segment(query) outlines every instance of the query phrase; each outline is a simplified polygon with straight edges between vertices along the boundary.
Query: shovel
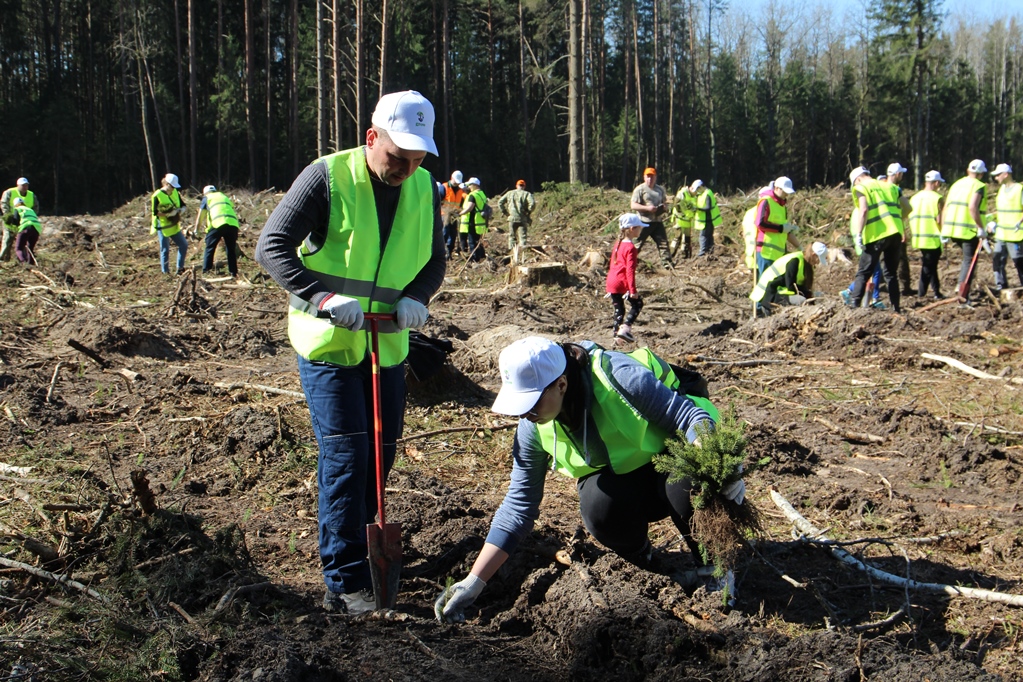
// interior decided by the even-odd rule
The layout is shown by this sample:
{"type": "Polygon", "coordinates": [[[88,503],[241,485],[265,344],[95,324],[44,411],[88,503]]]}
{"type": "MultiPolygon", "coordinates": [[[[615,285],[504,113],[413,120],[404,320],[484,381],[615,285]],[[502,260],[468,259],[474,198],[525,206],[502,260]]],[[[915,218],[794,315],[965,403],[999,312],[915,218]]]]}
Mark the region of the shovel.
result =
{"type": "Polygon", "coordinates": [[[367,525],[368,556],[375,601],[377,610],[395,608],[402,560],[401,524],[386,522],[384,502],[384,472],[380,382],[380,367],[378,337],[378,321],[395,321],[395,314],[365,313],[365,319],[368,324],[371,346],[371,363],[374,418],[374,446],[376,469],[378,521],[367,525]]]}
{"type": "Polygon", "coordinates": [[[963,282],[959,284],[957,295],[961,302],[967,303],[971,286],[971,277],[979,255],[983,241],[982,238],[978,243],[974,254],[966,277],[963,282]]]}

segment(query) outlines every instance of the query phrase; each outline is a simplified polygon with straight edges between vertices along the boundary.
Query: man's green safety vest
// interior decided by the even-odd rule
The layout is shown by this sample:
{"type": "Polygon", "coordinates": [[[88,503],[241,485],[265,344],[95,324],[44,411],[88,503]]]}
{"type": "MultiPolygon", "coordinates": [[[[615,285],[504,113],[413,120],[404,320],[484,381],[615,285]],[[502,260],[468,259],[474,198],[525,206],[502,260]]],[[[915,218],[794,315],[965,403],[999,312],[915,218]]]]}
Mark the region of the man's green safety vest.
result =
{"type": "Polygon", "coordinates": [[[459,230],[460,233],[468,234],[471,223],[477,235],[482,235],[486,233],[487,229],[487,225],[482,213],[484,205],[486,204],[487,198],[482,190],[479,189],[467,194],[463,202],[464,209],[466,202],[473,201],[475,209],[466,214],[461,216],[459,230]]]}
{"type": "MultiPolygon", "coordinates": [[[[796,283],[801,285],[805,279],[805,258],[802,252],[794,251],[783,256],[772,263],[761,275],[749,296],[751,300],[758,302],[762,301],[770,284],[776,280],[783,277],[790,262],[794,259],[798,260],[798,267],[796,283]]],[[[797,292],[778,287],[778,292],[784,295],[791,295],[797,292]]]]}
{"type": "MultiPolygon", "coordinates": [[[[604,349],[596,345],[588,349],[593,387],[592,414],[600,438],[606,446],[610,467],[616,474],[630,473],[651,461],[653,456],[664,451],[666,439],[676,434],[667,433],[645,420],[623,395],[611,373],[610,361],[604,349]]],[[[543,450],[553,456],[554,468],[573,478],[579,478],[599,470],[603,466],[593,467],[557,419],[537,426],[543,450]]],[[[669,388],[676,390],[680,383],[669,364],[644,347],[627,354],[649,369],[669,388]]],[[[719,419],[719,413],[709,400],[700,397],[686,396],[707,412],[716,423],[719,419]]]]}
{"type": "Polygon", "coordinates": [[[945,237],[963,240],[971,240],[978,237],[978,229],[969,209],[972,198],[977,192],[981,192],[981,200],[978,212],[983,215],[987,212],[987,196],[986,185],[981,181],[968,175],[953,183],[946,195],[941,235],[945,237]]]}
{"type": "Polygon", "coordinates": [[[30,190],[23,196],[17,186],[7,189],[8,196],[11,205],[10,207],[13,211],[13,203],[15,199],[22,198],[26,207],[34,210],[35,202],[35,197],[34,192],[30,190]]]}
{"type": "MultiPolygon", "coordinates": [[[[299,248],[299,258],[311,274],[333,292],[357,299],[365,312],[391,313],[405,288],[431,258],[435,215],[433,211],[433,185],[428,171],[420,168],[403,182],[393,224],[385,246],[381,251],[379,221],[363,146],[322,157],[316,161],[326,165],[330,190],[330,214],[323,246],[313,251],[308,241],[299,248]]],[[[369,336],[366,328],[355,332],[331,324],[330,320],[318,317],[316,307],[292,294],[290,301],[288,334],[295,351],[305,359],[345,366],[358,365],[367,356],[369,336]]],[[[409,330],[398,331],[392,322],[380,322],[379,329],[380,365],[387,367],[399,365],[408,355],[409,330]]]]}
{"type": "MultiPolygon", "coordinates": [[[[771,232],[757,229],[756,246],[763,260],[772,261],[780,258],[786,251],[788,236],[783,231],[771,232]]],[[[787,208],[779,203],[774,196],[761,196],[756,207],[759,208],[760,202],[766,201],[768,206],[767,221],[775,225],[783,225],[787,222],[787,208]]]]}
{"type": "Polygon", "coordinates": [[[159,207],[152,217],[152,226],[161,232],[164,237],[169,237],[181,232],[180,223],[172,222],[171,218],[160,214],[170,209],[180,208],[182,204],[180,196],[177,190],[172,188],[170,196],[161,188],[154,192],[153,197],[157,200],[159,207]]]}
{"type": "Polygon", "coordinates": [[[211,192],[206,195],[207,219],[207,229],[218,229],[225,226],[238,228],[239,224],[238,218],[230,198],[224,192],[211,192]]]}
{"type": "Polygon", "coordinates": [[[901,190],[899,186],[893,183],[887,181],[883,182],[878,183],[885,192],[886,196],[885,204],[888,212],[892,218],[892,222],[900,234],[904,234],[904,223],[902,213],[901,194],[901,190]]]}
{"type": "Polygon", "coordinates": [[[19,223],[13,231],[20,232],[28,228],[34,229],[37,233],[41,234],[41,224],[39,219],[34,210],[25,206],[17,206],[12,210],[19,215],[19,223]]]}
{"type": "Polygon", "coordinates": [[[934,191],[925,189],[914,194],[909,200],[912,210],[909,218],[912,246],[916,249],[926,250],[941,249],[940,232],[938,220],[942,196],[934,191]]]}
{"type": "Polygon", "coordinates": [[[888,208],[888,193],[879,181],[869,177],[861,176],[863,178],[853,189],[855,212],[859,207],[856,195],[859,194],[866,198],[867,206],[867,214],[862,230],[862,240],[863,244],[869,244],[894,234],[901,234],[900,225],[895,220],[888,208]]]}
{"type": "Polygon", "coordinates": [[[716,228],[720,227],[722,220],[715,194],[708,188],[697,197],[696,202],[696,208],[693,227],[698,230],[703,230],[707,225],[708,216],[712,227],[716,228]]]}
{"type": "Polygon", "coordinates": [[[683,187],[676,195],[675,203],[672,208],[671,214],[675,227],[684,230],[692,229],[696,205],[694,197],[689,191],[688,187],[683,187]]]}
{"type": "Polygon", "coordinates": [[[1014,181],[1011,185],[1007,184],[1000,186],[996,200],[997,218],[994,239],[1005,242],[1023,242],[1023,227],[1019,224],[1023,218],[1023,185],[1014,181]]]}

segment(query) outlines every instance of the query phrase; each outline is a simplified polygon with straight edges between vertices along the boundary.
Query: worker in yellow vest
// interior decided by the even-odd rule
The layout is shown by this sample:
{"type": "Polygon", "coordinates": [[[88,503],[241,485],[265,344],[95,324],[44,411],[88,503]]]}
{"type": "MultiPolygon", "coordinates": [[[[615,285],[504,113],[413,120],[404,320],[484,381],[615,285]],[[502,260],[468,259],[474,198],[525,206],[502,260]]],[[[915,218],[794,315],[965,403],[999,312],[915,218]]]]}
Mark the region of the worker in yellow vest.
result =
{"type": "Polygon", "coordinates": [[[171,242],[175,244],[177,251],[177,273],[181,274],[184,270],[187,253],[188,243],[181,227],[181,221],[185,208],[184,201],[179,192],[180,184],[178,176],[169,172],[161,179],[161,186],[151,196],[152,232],[158,234],[161,272],[169,274],[169,250],[171,242]]]}
{"type": "Polygon", "coordinates": [[[0,261],[8,261],[12,252],[17,231],[8,227],[8,222],[14,222],[14,201],[18,198],[22,199],[26,208],[33,210],[38,216],[39,210],[38,200],[34,192],[29,189],[29,180],[25,177],[19,177],[15,186],[4,191],[0,198],[0,222],[2,222],[2,244],[0,244],[0,261]]]}
{"type": "Polygon", "coordinates": [[[912,210],[907,225],[911,240],[912,247],[920,251],[921,257],[921,267],[917,295],[922,298],[930,287],[936,300],[940,300],[944,298],[940,291],[940,283],[938,273],[938,265],[942,251],[941,232],[942,212],[944,199],[938,191],[944,179],[936,169],[926,172],[924,189],[913,195],[909,200],[912,210]]]}
{"type": "Polygon", "coordinates": [[[896,161],[888,165],[886,176],[884,180],[879,179],[883,188],[887,190],[889,201],[889,211],[895,220],[896,224],[902,227],[901,231],[904,237],[901,247],[898,275],[903,295],[916,295],[916,290],[912,287],[908,254],[908,239],[906,238],[904,225],[912,209],[899,184],[908,170],[896,161]]]}
{"type": "Polygon", "coordinates": [[[798,228],[788,221],[787,202],[796,191],[790,178],[781,176],[760,191],[753,221],[756,228],[756,253],[757,275],[762,275],[765,269],[789,250],[802,250],[794,235],[798,228]]]}
{"type": "Polygon", "coordinates": [[[862,242],[862,253],[848,305],[859,307],[866,289],[866,282],[873,274],[879,262],[881,263],[882,275],[888,286],[888,293],[893,310],[897,313],[901,312],[901,300],[897,277],[897,268],[904,236],[889,209],[888,199],[889,193],[878,181],[871,178],[866,168],[862,166],[850,171],[850,180],[856,200],[856,207],[852,213],[851,230],[855,238],[862,242]]]}
{"type": "Polygon", "coordinates": [[[404,91],[383,95],[372,114],[365,145],[320,157],[304,169],[268,220],[257,243],[256,259],[290,295],[288,335],[298,355],[299,374],[319,448],[318,477],[320,559],[326,589],[322,606],[329,611],[358,614],[376,609],[369,562],[366,525],[373,522],[377,510],[372,378],[369,335],[363,327],[364,313],[395,314],[394,322],[379,322],[379,399],[383,439],[384,480],[393,464],[405,417],[405,362],[409,349],[409,329],[423,327],[428,317],[427,303],[440,286],[447,266],[441,226],[440,201],[432,175],[420,166],[428,153],[438,155],[433,133],[435,116],[432,104],[416,91],[404,91]]]}
{"type": "Polygon", "coordinates": [[[695,206],[693,228],[699,233],[699,250],[696,257],[708,255],[713,251],[715,230],[721,226],[722,220],[716,197],[713,191],[704,184],[702,180],[697,179],[690,186],[690,191],[694,198],[695,206]]]}
{"type": "Polygon", "coordinates": [[[467,255],[470,262],[482,262],[486,258],[483,237],[488,230],[488,225],[486,212],[487,198],[481,187],[481,180],[476,177],[471,177],[466,182],[467,191],[463,200],[463,205],[459,214],[460,218],[459,231],[463,250],[467,255]]]}
{"type": "Polygon", "coordinates": [[[996,288],[1000,290],[1009,286],[1006,274],[1007,261],[1011,260],[1015,267],[1021,286],[1023,286],[1023,214],[1023,185],[1013,179],[1011,165],[1003,163],[996,166],[992,174],[1000,185],[996,200],[996,214],[994,232],[995,244],[993,252],[993,265],[996,288]]]}
{"type": "Polygon", "coordinates": [[[27,206],[25,200],[21,197],[16,197],[13,202],[13,209],[14,219],[11,223],[11,229],[17,231],[14,250],[17,260],[21,263],[29,265],[37,265],[34,253],[41,231],[41,224],[35,211],[27,206]]]}
{"type": "Polygon", "coordinates": [[[681,245],[683,258],[692,258],[692,230],[696,207],[695,198],[690,190],[690,186],[683,186],[676,193],[670,214],[675,227],[679,230],[679,235],[671,241],[670,252],[673,257],[681,245]]]}
{"type": "Polygon", "coordinates": [[[987,170],[984,160],[976,159],[969,163],[966,176],[956,181],[950,188],[946,196],[942,216],[942,236],[961,247],[963,259],[958,280],[959,285],[966,284],[967,290],[975,275],[974,256],[985,233],[984,216],[987,212],[987,188],[982,179],[987,170]]]}
{"type": "Polygon", "coordinates": [[[203,270],[204,275],[214,270],[216,249],[220,240],[224,241],[228,270],[231,277],[238,278],[237,245],[239,229],[239,220],[231,199],[212,185],[208,185],[203,188],[203,195],[192,234],[197,234],[200,227],[205,227],[206,231],[203,270]]]}

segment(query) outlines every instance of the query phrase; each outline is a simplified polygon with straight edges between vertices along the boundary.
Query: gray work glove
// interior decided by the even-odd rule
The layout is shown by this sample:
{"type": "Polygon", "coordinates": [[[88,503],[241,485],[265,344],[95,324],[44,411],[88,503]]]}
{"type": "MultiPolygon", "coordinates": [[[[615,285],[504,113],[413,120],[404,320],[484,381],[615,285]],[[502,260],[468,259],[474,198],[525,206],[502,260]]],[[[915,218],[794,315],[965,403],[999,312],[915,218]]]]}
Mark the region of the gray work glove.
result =
{"type": "Polygon", "coordinates": [[[482,591],[487,583],[471,573],[465,579],[446,588],[435,601],[434,609],[437,620],[441,622],[456,623],[461,623],[465,621],[464,610],[470,606],[482,591]]]}
{"type": "Polygon", "coordinates": [[[353,298],[336,294],[330,295],[320,303],[319,309],[329,314],[331,323],[336,326],[342,327],[352,331],[356,331],[362,328],[364,317],[359,301],[353,298]]]}
{"type": "Polygon", "coordinates": [[[801,305],[807,301],[806,297],[799,294],[788,295],[788,300],[789,304],[793,306],[797,306],[801,305]]]}
{"type": "Polygon", "coordinates": [[[395,307],[396,321],[399,330],[422,327],[426,322],[429,316],[429,312],[425,305],[413,298],[407,297],[401,297],[397,302],[395,307]]]}
{"type": "Polygon", "coordinates": [[[727,485],[720,491],[723,496],[739,505],[742,505],[745,497],[745,484],[743,479],[739,479],[727,485]]]}

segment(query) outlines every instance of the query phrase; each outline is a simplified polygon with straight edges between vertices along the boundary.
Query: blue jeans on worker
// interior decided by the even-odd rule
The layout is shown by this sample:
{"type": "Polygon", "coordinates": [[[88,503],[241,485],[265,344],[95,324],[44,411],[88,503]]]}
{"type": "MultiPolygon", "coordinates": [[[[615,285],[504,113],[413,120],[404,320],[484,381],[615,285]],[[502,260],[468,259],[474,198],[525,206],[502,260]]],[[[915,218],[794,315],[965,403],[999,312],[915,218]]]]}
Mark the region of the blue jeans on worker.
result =
{"type": "Polygon", "coordinates": [[[1023,242],[1009,242],[998,240],[994,246],[992,260],[996,288],[1000,289],[1009,287],[1006,271],[1007,261],[1012,260],[1020,281],[1020,286],[1023,286],[1023,242]]]}
{"type": "Polygon", "coordinates": [[[866,282],[872,275],[880,262],[883,276],[888,288],[888,294],[893,310],[897,313],[901,311],[901,294],[897,275],[901,254],[902,236],[897,233],[864,245],[851,296],[852,304],[858,308],[865,292],[866,282]]]}
{"type": "MultiPolygon", "coordinates": [[[[319,493],[319,538],[322,570],[327,590],[340,593],[352,593],[372,586],[369,564],[366,525],[374,521],[377,511],[371,367],[368,355],[363,362],[352,368],[298,358],[299,373],[319,449],[317,477],[319,493]]],[[[384,480],[395,460],[396,442],[402,433],[405,403],[405,365],[380,369],[384,480]]]]}
{"type": "MultiPolygon", "coordinates": [[[[872,284],[872,300],[875,301],[880,300],[880,292],[879,288],[881,279],[881,272],[880,263],[878,263],[871,280],[872,284]]],[[[850,295],[854,292],[855,280],[848,286],[848,291],[850,295]]]]}
{"type": "Polygon", "coordinates": [[[714,246],[714,226],[711,224],[707,224],[703,230],[696,230],[699,234],[699,250],[697,256],[709,255],[713,250],[714,246]]]}
{"type": "Polygon", "coordinates": [[[161,271],[165,273],[169,273],[169,255],[170,243],[173,241],[177,248],[177,268],[178,272],[184,270],[188,244],[183,232],[180,231],[169,237],[165,236],[162,231],[158,231],[161,271]]]}

